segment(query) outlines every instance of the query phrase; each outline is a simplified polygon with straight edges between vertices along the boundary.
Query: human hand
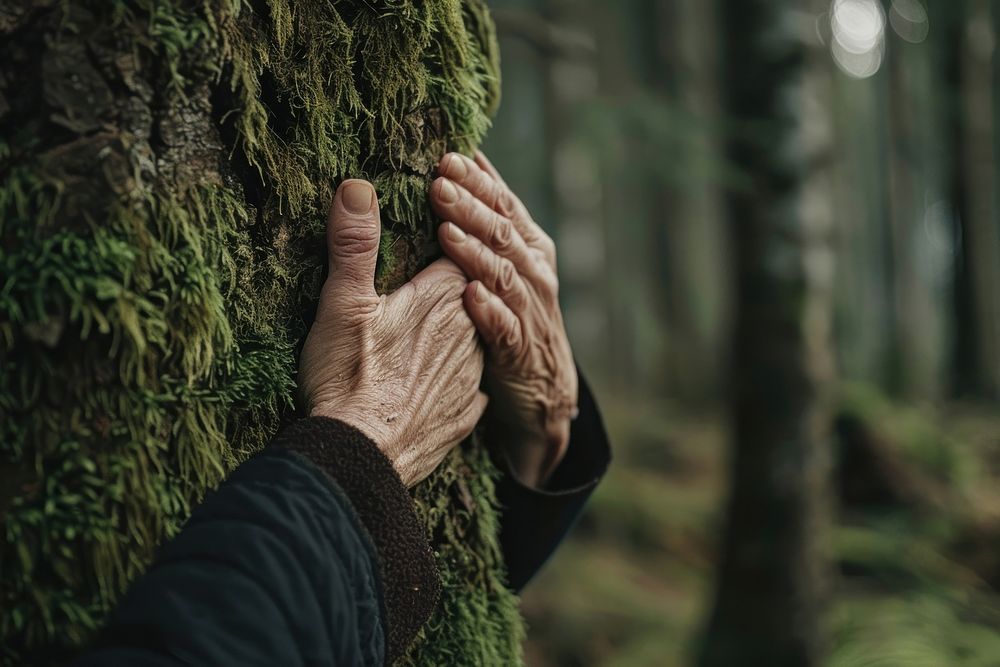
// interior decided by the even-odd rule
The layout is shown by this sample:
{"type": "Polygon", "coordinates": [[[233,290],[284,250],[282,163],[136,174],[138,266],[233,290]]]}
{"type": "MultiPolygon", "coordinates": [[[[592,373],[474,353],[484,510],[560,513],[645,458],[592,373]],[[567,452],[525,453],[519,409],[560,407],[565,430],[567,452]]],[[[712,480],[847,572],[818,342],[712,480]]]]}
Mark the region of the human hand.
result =
{"type": "Polygon", "coordinates": [[[486,408],[487,398],[479,389],[484,359],[473,324],[461,302],[467,281],[458,267],[447,258],[436,261],[391,295],[379,297],[374,290],[374,278],[381,227],[375,191],[366,181],[348,180],[339,187],[328,218],[327,236],[330,270],[320,296],[316,319],[308,334],[300,360],[299,381],[301,396],[309,415],[335,418],[357,428],[375,442],[392,463],[406,486],[412,486],[428,476],[452,448],[470,434],[486,408]]]}
{"type": "Polygon", "coordinates": [[[438,166],[439,177],[431,186],[431,201],[438,215],[447,221],[439,227],[439,239],[444,252],[474,281],[465,289],[464,305],[488,347],[487,386],[492,405],[487,415],[493,436],[502,443],[515,472],[527,485],[543,484],[565,455],[578,395],[578,377],[558,301],[555,244],[533,220],[521,201],[513,194],[484,155],[478,152],[475,161],[456,153],[448,153],[438,166]]]}

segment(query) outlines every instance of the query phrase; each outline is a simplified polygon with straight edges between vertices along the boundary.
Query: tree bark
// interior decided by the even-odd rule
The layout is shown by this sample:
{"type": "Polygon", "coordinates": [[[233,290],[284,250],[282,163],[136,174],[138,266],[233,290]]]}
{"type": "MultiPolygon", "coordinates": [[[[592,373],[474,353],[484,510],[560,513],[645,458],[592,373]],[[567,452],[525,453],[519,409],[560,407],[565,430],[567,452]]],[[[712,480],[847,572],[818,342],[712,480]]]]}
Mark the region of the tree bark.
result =
{"type": "Polygon", "coordinates": [[[832,220],[825,169],[831,132],[827,117],[825,53],[815,41],[813,27],[818,14],[801,11],[799,3],[758,0],[730,0],[722,3],[726,106],[732,128],[727,144],[728,156],[744,176],[744,182],[729,194],[727,203],[736,257],[736,319],[733,334],[732,380],[733,452],[730,500],[715,601],[700,656],[701,665],[755,664],[800,666],[821,664],[827,646],[822,623],[828,578],[823,541],[828,521],[830,391],[833,378],[831,334],[833,259],[831,244],[832,220]]]}
{"type": "MultiPolygon", "coordinates": [[[[13,0],[0,5],[0,475],[0,591],[2,660],[37,665],[63,660],[91,636],[126,585],[145,568],[160,540],[173,534],[206,491],[269,440],[283,420],[293,418],[296,357],[325,273],[325,214],[338,182],[347,177],[367,178],[377,184],[384,224],[377,283],[382,292],[398,286],[438,253],[426,192],[437,160],[448,149],[470,153],[484,134],[497,101],[498,73],[490,19],[481,0],[379,3],[358,1],[271,0],[250,2],[13,0]]],[[[518,663],[523,632],[515,598],[503,585],[492,467],[483,447],[461,447],[415,494],[440,559],[445,587],[439,611],[407,662],[438,665],[461,653],[474,662],[518,663]]]]}

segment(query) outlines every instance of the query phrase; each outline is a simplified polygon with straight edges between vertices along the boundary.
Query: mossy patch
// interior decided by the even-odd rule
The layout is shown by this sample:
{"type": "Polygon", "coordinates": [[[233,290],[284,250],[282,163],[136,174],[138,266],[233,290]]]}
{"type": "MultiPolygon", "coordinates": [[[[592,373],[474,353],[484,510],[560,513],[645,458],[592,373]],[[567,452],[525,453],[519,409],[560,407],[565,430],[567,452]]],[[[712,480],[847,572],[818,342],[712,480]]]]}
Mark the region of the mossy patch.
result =
{"type": "MultiPolygon", "coordinates": [[[[390,290],[433,258],[436,251],[427,190],[436,161],[445,150],[472,151],[485,133],[498,91],[496,48],[487,11],[481,0],[261,1],[128,0],[67,2],[23,0],[0,21],[0,486],[0,633],[4,662],[43,664],[66,655],[91,636],[126,585],[149,563],[158,542],[178,531],[193,504],[294,415],[295,359],[324,275],[324,220],[335,186],[346,177],[368,178],[377,184],[385,226],[380,262],[379,288],[390,290]]],[[[492,464],[476,442],[461,449],[415,493],[438,552],[446,586],[439,612],[407,660],[411,664],[516,664],[523,632],[515,596],[503,587],[492,464]]]]}

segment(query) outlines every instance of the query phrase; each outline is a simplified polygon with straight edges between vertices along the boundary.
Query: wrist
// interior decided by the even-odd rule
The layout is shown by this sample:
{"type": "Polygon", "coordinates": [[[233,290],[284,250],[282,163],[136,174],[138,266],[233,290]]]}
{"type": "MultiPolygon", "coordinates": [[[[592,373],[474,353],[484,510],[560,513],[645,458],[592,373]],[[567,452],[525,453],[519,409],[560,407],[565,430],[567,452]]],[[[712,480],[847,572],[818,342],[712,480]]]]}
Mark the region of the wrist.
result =
{"type": "Polygon", "coordinates": [[[502,428],[494,429],[494,436],[499,443],[513,474],[524,484],[531,487],[543,487],[566,455],[569,443],[570,420],[566,418],[563,422],[549,420],[545,428],[528,429],[522,428],[502,428]]]}
{"type": "Polygon", "coordinates": [[[341,401],[317,402],[308,411],[308,417],[320,417],[338,420],[349,424],[356,427],[355,422],[360,421],[359,416],[359,411],[349,408],[341,401]]]}
{"type": "Polygon", "coordinates": [[[382,430],[376,427],[372,420],[366,417],[364,411],[345,404],[332,405],[328,403],[322,403],[314,406],[309,412],[309,417],[319,417],[336,420],[346,424],[358,430],[374,443],[381,451],[385,452],[387,447],[391,445],[387,436],[382,430]]]}
{"type": "Polygon", "coordinates": [[[369,439],[390,463],[405,486],[410,487],[418,481],[414,467],[414,461],[410,459],[399,445],[401,439],[398,431],[388,428],[377,419],[373,419],[370,412],[340,403],[335,407],[328,404],[319,404],[310,411],[309,416],[336,420],[352,427],[369,439]]]}

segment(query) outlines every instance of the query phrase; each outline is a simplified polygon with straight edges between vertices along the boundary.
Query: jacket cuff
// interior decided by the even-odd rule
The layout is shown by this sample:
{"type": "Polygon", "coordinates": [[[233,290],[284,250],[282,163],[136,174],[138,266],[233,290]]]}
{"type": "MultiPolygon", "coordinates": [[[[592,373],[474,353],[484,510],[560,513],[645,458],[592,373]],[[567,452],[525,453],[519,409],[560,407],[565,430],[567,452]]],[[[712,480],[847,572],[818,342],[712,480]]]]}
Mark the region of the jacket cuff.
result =
{"type": "Polygon", "coordinates": [[[498,499],[503,509],[501,524],[501,545],[507,567],[508,585],[513,591],[520,591],[546,562],[576,521],[589,497],[607,470],[611,460],[610,444],[596,403],[581,372],[578,403],[579,415],[572,425],[569,446],[566,455],[545,485],[539,488],[526,485],[518,479],[505,459],[499,464],[503,475],[497,485],[498,499]]]}
{"type": "Polygon", "coordinates": [[[330,418],[312,417],[291,423],[275,439],[274,444],[300,454],[326,473],[347,496],[372,540],[378,553],[386,632],[387,664],[392,664],[404,651],[433,612],[440,594],[440,578],[425,530],[416,513],[412,498],[391,463],[371,440],[358,430],[347,424],[330,418]]]}

